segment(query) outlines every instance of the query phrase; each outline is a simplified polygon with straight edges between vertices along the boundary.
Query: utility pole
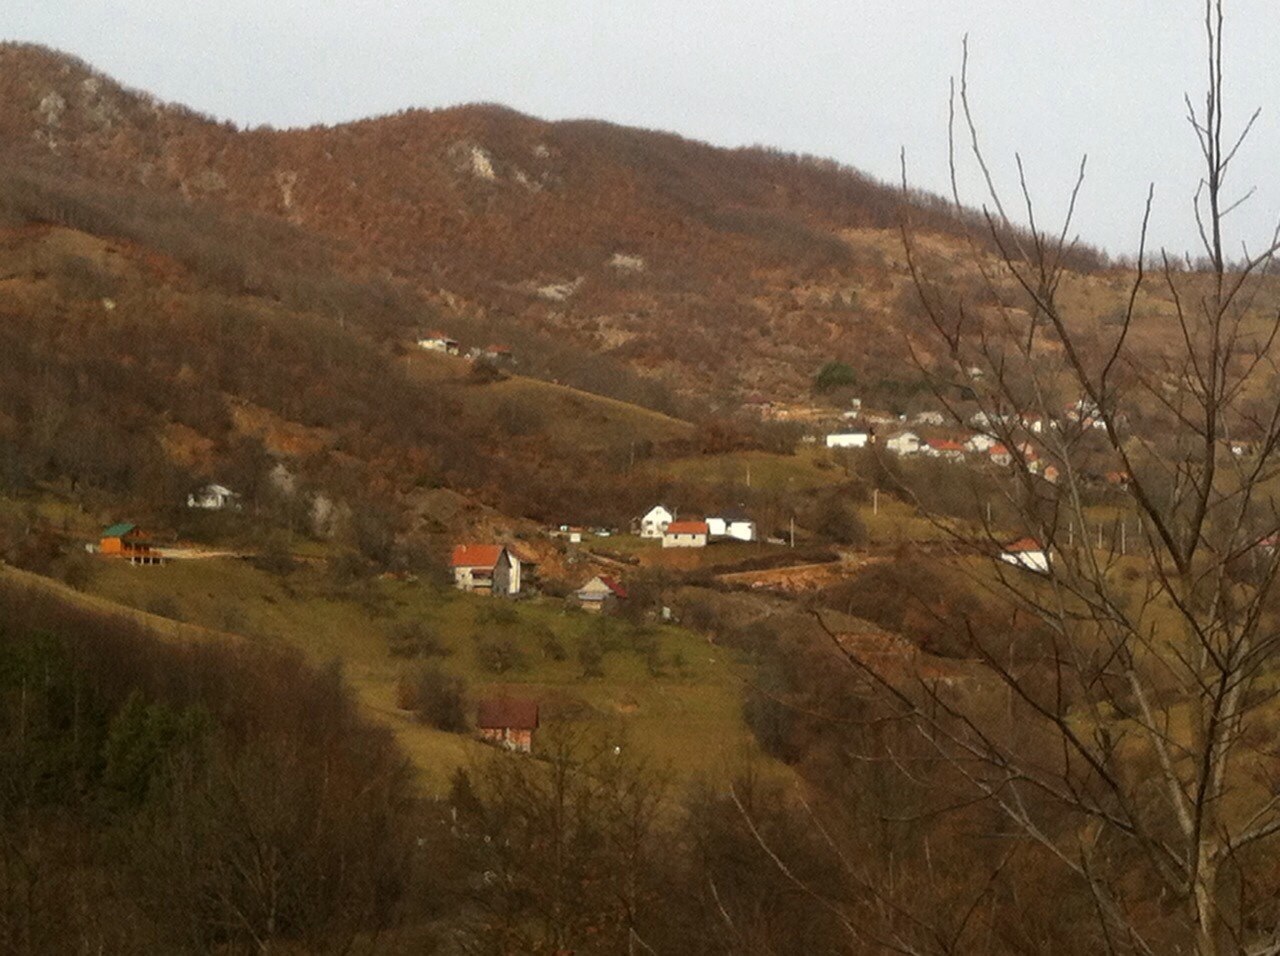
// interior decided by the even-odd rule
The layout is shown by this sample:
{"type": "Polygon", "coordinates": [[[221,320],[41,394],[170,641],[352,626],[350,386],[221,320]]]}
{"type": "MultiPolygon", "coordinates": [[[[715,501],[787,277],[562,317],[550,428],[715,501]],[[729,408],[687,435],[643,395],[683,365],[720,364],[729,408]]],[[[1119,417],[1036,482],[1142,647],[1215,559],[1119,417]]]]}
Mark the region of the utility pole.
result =
{"type": "Polygon", "coordinates": [[[795,530],[794,515],[790,519],[790,523],[789,527],[790,531],[790,547],[794,550],[795,542],[795,530]]]}
{"type": "Polygon", "coordinates": [[[873,488],[873,515],[878,515],[878,488],[873,488]]]}

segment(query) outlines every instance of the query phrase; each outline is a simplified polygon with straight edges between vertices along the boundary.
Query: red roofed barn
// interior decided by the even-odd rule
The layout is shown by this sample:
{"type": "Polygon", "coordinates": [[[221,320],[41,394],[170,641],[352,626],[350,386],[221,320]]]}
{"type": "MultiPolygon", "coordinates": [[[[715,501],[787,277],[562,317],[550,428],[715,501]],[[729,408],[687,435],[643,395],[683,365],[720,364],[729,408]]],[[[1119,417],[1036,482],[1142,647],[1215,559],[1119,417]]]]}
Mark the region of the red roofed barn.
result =
{"type": "Polygon", "coordinates": [[[484,740],[512,750],[527,753],[531,751],[533,735],[539,725],[539,708],[535,701],[500,697],[483,699],[478,703],[477,726],[480,737],[484,740]]]}

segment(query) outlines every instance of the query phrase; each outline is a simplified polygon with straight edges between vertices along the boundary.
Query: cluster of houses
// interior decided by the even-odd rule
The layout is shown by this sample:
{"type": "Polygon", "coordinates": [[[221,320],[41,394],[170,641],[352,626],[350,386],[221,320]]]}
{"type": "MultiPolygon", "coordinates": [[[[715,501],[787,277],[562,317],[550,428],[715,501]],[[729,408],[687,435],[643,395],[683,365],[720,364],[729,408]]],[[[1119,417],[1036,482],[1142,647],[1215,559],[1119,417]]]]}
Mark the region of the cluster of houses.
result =
{"type": "Polygon", "coordinates": [[[641,538],[661,540],[663,548],[704,547],[715,540],[734,540],[748,542],[759,540],[756,522],[741,508],[732,508],[702,518],[678,519],[674,511],[662,505],[656,505],[638,521],[638,533],[641,538]]]}
{"type": "MultiPolygon", "coordinates": [[[[484,347],[471,347],[466,350],[465,357],[473,361],[484,360],[499,364],[515,365],[514,354],[509,346],[498,344],[491,344],[484,347]]],[[[434,331],[416,340],[418,347],[425,350],[438,352],[449,355],[460,356],[464,354],[461,344],[455,339],[439,331],[434,331]]]]}

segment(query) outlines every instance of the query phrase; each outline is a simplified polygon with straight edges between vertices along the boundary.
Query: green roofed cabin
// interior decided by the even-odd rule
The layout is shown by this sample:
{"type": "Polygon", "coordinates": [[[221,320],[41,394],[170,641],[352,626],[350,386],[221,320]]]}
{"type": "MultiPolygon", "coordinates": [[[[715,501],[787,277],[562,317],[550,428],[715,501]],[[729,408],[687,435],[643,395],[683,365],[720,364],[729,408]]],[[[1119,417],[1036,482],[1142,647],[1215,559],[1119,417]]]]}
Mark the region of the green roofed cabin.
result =
{"type": "Polygon", "coordinates": [[[150,547],[150,534],[130,523],[116,523],[105,529],[100,536],[98,551],[102,555],[127,559],[132,565],[156,565],[164,563],[164,556],[150,547]]]}

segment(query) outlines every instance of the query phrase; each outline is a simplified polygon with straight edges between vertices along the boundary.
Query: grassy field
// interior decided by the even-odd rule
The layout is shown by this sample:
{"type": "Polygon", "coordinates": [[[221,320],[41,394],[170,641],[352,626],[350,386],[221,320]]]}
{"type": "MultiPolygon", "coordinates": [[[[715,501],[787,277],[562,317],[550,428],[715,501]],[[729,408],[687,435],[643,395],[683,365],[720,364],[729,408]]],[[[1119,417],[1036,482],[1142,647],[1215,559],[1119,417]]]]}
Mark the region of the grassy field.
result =
{"type": "Polygon", "coordinates": [[[749,486],[755,489],[783,492],[799,492],[841,483],[849,479],[842,467],[832,464],[829,453],[822,449],[803,448],[794,455],[783,455],[760,451],[745,451],[712,456],[697,456],[653,463],[649,468],[675,479],[699,483],[749,486]]]}
{"type": "Polygon", "coordinates": [[[298,647],[316,664],[338,663],[364,706],[393,729],[432,790],[444,787],[452,770],[475,755],[481,746],[465,736],[440,732],[420,724],[397,706],[396,689],[400,676],[421,664],[392,656],[387,636],[407,621],[420,621],[449,653],[432,661],[467,681],[471,698],[503,690],[540,699],[551,708],[582,708],[590,720],[619,731],[681,779],[725,773],[746,754],[759,755],[741,716],[741,689],[750,672],[723,651],[690,632],[667,625],[653,630],[666,673],[652,677],[644,657],[633,648],[634,630],[616,619],[606,622],[548,599],[511,603],[491,601],[428,584],[378,580],[346,592],[335,589],[316,569],[302,569],[282,578],[259,571],[244,561],[218,559],[172,563],[158,568],[134,568],[104,559],[89,590],[96,596],[197,624],[298,647]],[[508,639],[521,650],[528,667],[495,676],[481,667],[476,650],[480,641],[508,639]],[[585,679],[576,652],[582,640],[605,626],[604,677],[585,679]],[[559,662],[542,655],[542,639],[549,630],[563,644],[567,659],[559,662]],[[489,613],[495,606],[507,609],[496,622],[489,613]]]}
{"type": "Polygon", "coordinates": [[[487,384],[474,384],[469,381],[470,363],[464,359],[425,351],[414,351],[405,356],[404,361],[411,376],[424,381],[451,383],[464,397],[463,414],[473,418],[490,419],[503,407],[519,408],[530,415],[530,432],[555,444],[583,448],[601,448],[627,444],[632,441],[650,441],[656,444],[693,438],[693,424],[642,407],[549,382],[515,375],[487,384]]]}

